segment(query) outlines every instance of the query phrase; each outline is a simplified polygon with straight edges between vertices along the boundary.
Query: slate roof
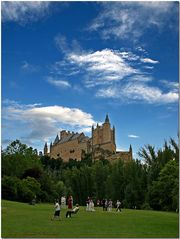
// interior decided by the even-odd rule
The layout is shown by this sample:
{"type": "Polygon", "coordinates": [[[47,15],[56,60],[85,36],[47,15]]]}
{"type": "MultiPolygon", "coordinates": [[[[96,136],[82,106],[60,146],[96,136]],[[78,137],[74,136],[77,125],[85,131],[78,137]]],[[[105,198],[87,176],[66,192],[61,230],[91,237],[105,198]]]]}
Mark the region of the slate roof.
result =
{"type": "Polygon", "coordinates": [[[73,133],[60,139],[59,138],[57,134],[56,138],[57,139],[55,139],[53,144],[58,144],[56,143],[61,144],[62,144],[66,142],[68,142],[74,140],[78,138],[82,135],[85,136],[80,140],[83,141],[81,140],[86,140],[90,139],[86,136],[83,135],[85,134],[80,133],[82,134],[77,133],[73,133]]]}
{"type": "Polygon", "coordinates": [[[55,139],[53,144],[55,144],[59,142],[59,136],[57,135],[55,139]]]}

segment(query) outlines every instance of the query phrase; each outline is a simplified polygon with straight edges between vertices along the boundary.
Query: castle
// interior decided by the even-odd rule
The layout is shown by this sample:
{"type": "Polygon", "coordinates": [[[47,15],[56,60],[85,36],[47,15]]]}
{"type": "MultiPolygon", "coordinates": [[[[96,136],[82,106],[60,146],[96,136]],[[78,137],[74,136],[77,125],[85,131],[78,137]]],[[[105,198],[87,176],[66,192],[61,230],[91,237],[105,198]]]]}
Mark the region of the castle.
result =
{"type": "Polygon", "coordinates": [[[76,133],[64,130],[60,131],[60,134],[56,136],[54,142],[50,144],[50,149],[49,153],[47,143],[45,143],[44,150],[44,155],[47,155],[54,159],[61,158],[64,162],[68,162],[70,158],[79,161],[84,157],[84,155],[88,153],[92,153],[92,159],[97,160],[103,158],[113,161],[111,160],[121,159],[125,161],[129,161],[132,160],[132,148],[130,144],[129,151],[116,151],[115,134],[115,127],[111,128],[111,126],[108,115],[106,115],[105,122],[100,127],[97,123],[96,129],[93,125],[92,128],[92,137],[90,138],[84,135],[84,133],[76,133]]]}

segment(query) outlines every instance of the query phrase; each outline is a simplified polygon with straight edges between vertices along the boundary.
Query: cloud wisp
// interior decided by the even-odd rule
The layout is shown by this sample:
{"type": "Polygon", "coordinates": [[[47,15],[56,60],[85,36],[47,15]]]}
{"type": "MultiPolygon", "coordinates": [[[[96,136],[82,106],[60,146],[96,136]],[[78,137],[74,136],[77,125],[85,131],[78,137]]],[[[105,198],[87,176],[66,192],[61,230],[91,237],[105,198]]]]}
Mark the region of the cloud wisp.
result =
{"type": "Polygon", "coordinates": [[[68,61],[72,64],[78,66],[87,72],[89,76],[89,79],[85,81],[86,86],[89,87],[98,84],[103,84],[107,83],[108,84],[112,82],[121,80],[122,79],[126,76],[137,73],[138,71],[134,68],[132,67],[128,64],[126,62],[123,58],[118,51],[114,51],[109,49],[102,49],[104,50],[87,53],[78,54],[76,53],[72,53],[67,56],[68,61]],[[97,80],[92,80],[95,79],[97,80]]]}
{"type": "Polygon", "coordinates": [[[130,134],[127,136],[130,138],[135,138],[135,139],[140,137],[138,135],[130,134]]]}
{"type": "Polygon", "coordinates": [[[144,63],[156,64],[160,62],[159,61],[148,58],[143,58],[140,60],[144,63]]]}
{"type": "Polygon", "coordinates": [[[120,84],[115,86],[104,88],[99,89],[96,94],[97,97],[108,98],[117,99],[121,100],[121,102],[125,101],[126,102],[142,103],[144,102],[150,104],[165,104],[178,102],[179,97],[177,92],[173,90],[170,91],[166,93],[164,92],[160,89],[156,87],[150,86],[142,82],[130,82],[124,85],[120,85],[120,84]]]}
{"type": "Polygon", "coordinates": [[[2,21],[5,22],[11,22],[11,21],[19,23],[23,25],[29,22],[34,22],[46,16],[47,16],[49,10],[50,4],[50,2],[40,1],[4,1],[1,3],[2,15],[2,21]]]}
{"type": "Polygon", "coordinates": [[[87,51],[83,50],[73,51],[68,47],[67,40],[61,36],[60,39],[63,43],[60,50],[63,52],[64,56],[63,60],[55,63],[53,71],[62,78],[64,74],[69,79],[68,82],[71,82],[72,77],[80,75],[81,83],[86,89],[93,89],[97,98],[106,98],[119,100],[123,103],[133,103],[138,102],[152,104],[161,104],[178,102],[178,93],[176,90],[177,85],[169,82],[169,84],[159,81],[159,87],[154,85],[155,80],[151,73],[151,71],[156,65],[161,63],[156,59],[151,59],[146,51],[140,47],[135,52],[127,51],[113,50],[108,48],[96,51],[87,51]],[[166,84],[166,89],[163,88],[166,84]],[[162,88],[159,88],[161,84],[162,88]]]}
{"type": "Polygon", "coordinates": [[[136,42],[143,35],[146,30],[152,27],[158,31],[162,31],[167,28],[171,29],[172,27],[168,22],[169,17],[173,18],[177,20],[178,18],[178,5],[174,3],[170,2],[144,2],[138,1],[140,2],[126,2],[100,3],[102,10],[99,14],[91,23],[87,29],[89,31],[94,31],[99,32],[101,37],[104,39],[109,39],[113,37],[117,39],[130,39],[136,42]]]}
{"type": "Polygon", "coordinates": [[[71,86],[71,84],[67,81],[65,80],[55,79],[52,77],[47,77],[47,82],[51,83],[50,84],[55,86],[56,87],[61,89],[61,88],[65,89],[63,88],[70,88],[71,86]]]}
{"type": "Polygon", "coordinates": [[[23,61],[21,65],[21,69],[23,72],[32,73],[37,72],[41,69],[40,68],[39,66],[36,66],[26,61],[23,61]]]}

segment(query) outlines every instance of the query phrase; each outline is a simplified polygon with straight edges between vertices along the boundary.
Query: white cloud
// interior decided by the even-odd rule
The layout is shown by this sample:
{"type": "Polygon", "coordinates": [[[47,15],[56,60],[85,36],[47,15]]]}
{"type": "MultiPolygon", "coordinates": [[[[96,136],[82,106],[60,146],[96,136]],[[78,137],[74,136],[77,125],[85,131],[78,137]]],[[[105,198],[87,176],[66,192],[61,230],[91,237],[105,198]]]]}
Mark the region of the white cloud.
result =
{"type": "MultiPolygon", "coordinates": [[[[64,56],[63,60],[54,64],[54,69],[57,74],[62,75],[64,74],[67,78],[80,73],[81,80],[81,84],[87,88],[94,88],[93,90],[96,97],[116,99],[121,99],[121,102],[141,102],[153,104],[173,103],[178,101],[177,89],[175,86],[170,88],[170,86],[166,92],[159,86],[154,86],[155,79],[153,77],[150,72],[146,72],[146,66],[148,70],[154,68],[159,61],[146,56],[149,54],[140,46],[136,48],[135,52],[140,52],[140,54],[131,52],[130,50],[120,49],[122,50],[103,49],[96,51],[86,51],[82,49],[77,51],[73,51],[71,46],[67,47],[63,47],[64,51],[64,56]],[[72,71],[73,75],[70,75],[72,71]],[[150,66],[146,64],[151,64],[150,66]]],[[[67,40],[63,37],[63,45],[67,46],[67,40]]]]}
{"type": "Polygon", "coordinates": [[[122,58],[126,59],[130,61],[135,61],[139,59],[140,57],[138,55],[134,54],[131,52],[121,52],[119,53],[122,57],[122,58]]]}
{"type": "Polygon", "coordinates": [[[110,98],[117,98],[119,97],[119,93],[117,88],[113,87],[109,87],[107,88],[102,88],[97,91],[96,95],[97,97],[110,98]]]}
{"type": "Polygon", "coordinates": [[[173,90],[166,93],[162,92],[159,88],[151,86],[148,86],[146,83],[142,82],[129,82],[125,84],[120,84],[115,86],[103,88],[99,89],[95,96],[99,97],[108,98],[121,99],[121,103],[122,101],[135,102],[143,102],[151,104],[157,104],[172,103],[177,102],[179,97],[177,92],[174,92],[173,90]]]}
{"type": "Polygon", "coordinates": [[[160,81],[163,85],[163,86],[171,90],[172,90],[172,92],[178,93],[179,91],[179,83],[177,82],[171,82],[166,80],[162,80],[160,81]]]}
{"type": "Polygon", "coordinates": [[[144,1],[134,2],[136,1],[127,2],[121,1],[123,2],[105,2],[99,4],[102,9],[98,16],[94,19],[88,28],[88,30],[92,31],[96,31],[100,34],[102,38],[107,39],[114,37],[120,39],[126,39],[134,41],[138,40],[144,33],[145,31],[153,26],[156,30],[161,31],[168,28],[172,28],[169,22],[170,17],[175,19],[178,24],[178,4],[171,2],[142,2],[144,1]]]}
{"type": "Polygon", "coordinates": [[[144,63],[148,63],[155,64],[159,63],[159,61],[148,58],[141,58],[143,59],[139,59],[144,63]]]}
{"type": "Polygon", "coordinates": [[[66,54],[73,52],[80,53],[78,52],[82,52],[82,49],[80,43],[75,39],[72,40],[71,43],[68,42],[66,37],[64,35],[60,34],[58,34],[54,39],[56,47],[63,53],[66,54]]]}
{"type": "Polygon", "coordinates": [[[51,78],[53,77],[48,77],[47,81],[51,84],[59,88],[67,88],[71,87],[71,85],[68,81],[64,80],[59,80],[51,78]]]}
{"type": "Polygon", "coordinates": [[[56,45],[58,49],[64,53],[70,52],[69,51],[69,47],[67,43],[67,40],[65,36],[58,34],[60,35],[57,35],[54,39],[56,45]]]}
{"type": "Polygon", "coordinates": [[[48,14],[48,10],[50,5],[50,2],[40,1],[4,1],[1,3],[2,13],[2,21],[6,22],[11,21],[17,22],[23,24],[25,24],[30,21],[36,21],[45,16],[48,14]]]}
{"type": "Polygon", "coordinates": [[[131,138],[139,138],[139,136],[133,134],[129,134],[128,137],[131,138]]]}
{"type": "Polygon", "coordinates": [[[94,78],[103,84],[104,84],[105,80],[106,82],[117,81],[123,79],[124,77],[139,72],[134,68],[132,67],[124,60],[119,51],[115,51],[108,49],[102,49],[104,50],[88,53],[84,53],[80,54],[74,53],[68,54],[68,59],[71,63],[72,64],[76,64],[78,67],[82,68],[87,72],[92,75],[92,79],[88,79],[89,83],[95,84],[97,83],[93,82],[93,78],[94,78]]]}
{"type": "Polygon", "coordinates": [[[135,82],[133,83],[140,82],[145,82],[143,83],[147,82],[145,83],[153,81],[153,77],[150,75],[141,74],[137,74],[137,75],[130,76],[128,79],[129,82],[135,82]]]}
{"type": "Polygon", "coordinates": [[[95,122],[92,120],[92,116],[89,114],[84,112],[77,108],[71,108],[60,106],[49,106],[45,107],[36,107],[31,109],[27,109],[27,110],[23,112],[23,117],[26,119],[43,119],[50,122],[60,122],[64,124],[68,124],[74,126],[83,126],[81,125],[87,126],[91,125],[95,122]]]}
{"type": "Polygon", "coordinates": [[[177,102],[178,100],[178,94],[173,92],[163,93],[159,88],[151,86],[149,86],[145,84],[138,84],[128,83],[124,88],[122,91],[123,95],[129,99],[141,101],[142,100],[148,103],[170,103],[177,102]]]}
{"type": "Polygon", "coordinates": [[[50,106],[40,106],[39,104],[25,105],[20,104],[16,102],[12,102],[8,100],[5,100],[3,105],[2,112],[2,117],[6,124],[6,128],[2,130],[4,138],[6,132],[12,132],[13,128],[17,135],[19,131],[21,134],[16,137],[20,137],[24,140],[38,141],[42,143],[43,140],[47,140],[51,138],[54,138],[58,131],[64,128],[69,130],[78,131],[78,132],[82,129],[88,132],[93,124],[95,124],[95,122],[92,115],[88,113],[84,112],[80,109],[76,108],[70,108],[56,105],[50,106]]]}
{"type": "Polygon", "coordinates": [[[144,68],[150,70],[154,69],[154,66],[143,66],[144,68]]]}
{"type": "Polygon", "coordinates": [[[146,54],[147,52],[143,47],[139,46],[137,47],[136,48],[137,52],[138,51],[146,54]]]}

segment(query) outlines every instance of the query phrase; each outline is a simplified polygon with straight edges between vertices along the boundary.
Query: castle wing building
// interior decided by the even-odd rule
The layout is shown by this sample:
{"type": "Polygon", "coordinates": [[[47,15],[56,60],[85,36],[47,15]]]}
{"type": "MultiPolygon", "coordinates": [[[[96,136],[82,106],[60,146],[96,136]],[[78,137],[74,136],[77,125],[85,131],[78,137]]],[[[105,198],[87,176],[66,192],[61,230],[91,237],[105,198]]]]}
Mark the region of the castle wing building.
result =
{"type": "Polygon", "coordinates": [[[72,159],[81,160],[83,152],[84,153],[88,153],[90,149],[90,139],[82,133],[76,133],[64,130],[60,132],[60,135],[57,135],[55,139],[53,144],[50,145],[50,150],[49,155],[50,157],[55,159],[57,158],[61,158],[66,162],[70,160],[68,159],[72,159]]]}

